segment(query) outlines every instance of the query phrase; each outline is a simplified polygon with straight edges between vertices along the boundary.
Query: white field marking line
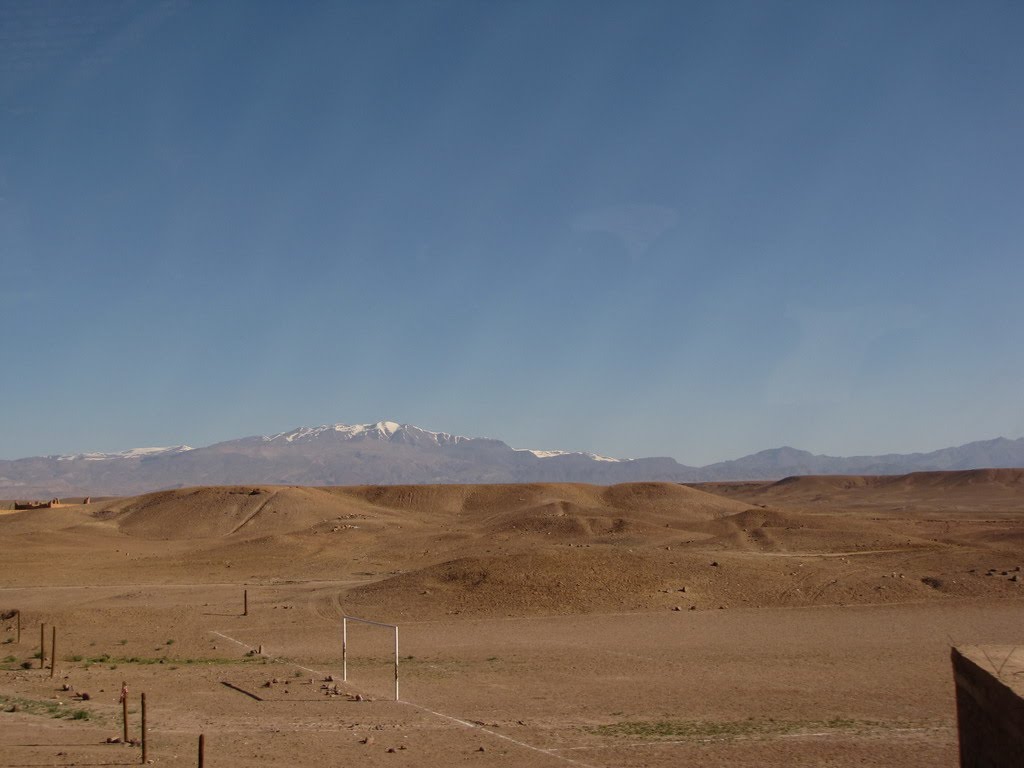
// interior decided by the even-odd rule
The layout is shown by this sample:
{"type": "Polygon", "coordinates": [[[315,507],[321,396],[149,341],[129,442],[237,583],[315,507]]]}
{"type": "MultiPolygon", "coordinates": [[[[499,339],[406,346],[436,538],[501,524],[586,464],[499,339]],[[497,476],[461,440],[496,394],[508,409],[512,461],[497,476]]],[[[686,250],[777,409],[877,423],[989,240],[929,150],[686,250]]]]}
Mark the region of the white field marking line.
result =
{"type": "MultiPolygon", "coordinates": [[[[583,768],[595,768],[595,767],[562,755],[555,754],[553,750],[537,747],[473,723],[429,709],[425,707],[406,700],[401,700],[397,703],[405,704],[438,717],[472,729],[475,729],[525,748],[583,768]]],[[[294,662],[276,657],[268,657],[275,661],[291,665],[318,675],[324,675],[325,673],[305,667],[294,662]]],[[[251,650],[251,646],[243,642],[219,632],[210,630],[210,633],[218,636],[251,650]]],[[[346,687],[352,687],[346,683],[346,687]]]]}
{"type": "Polygon", "coordinates": [[[39,591],[57,589],[137,589],[141,590],[160,589],[195,589],[213,587],[226,587],[270,589],[283,589],[291,587],[310,585],[345,585],[370,583],[377,579],[349,579],[345,580],[311,580],[265,584],[259,583],[250,583],[244,584],[236,582],[138,584],[73,584],[10,586],[0,586],[0,592],[25,591],[39,591]]]}
{"type": "Polygon", "coordinates": [[[406,700],[402,700],[401,703],[431,714],[439,718],[447,720],[468,728],[475,729],[487,734],[510,742],[516,745],[583,768],[596,768],[585,763],[556,753],[556,750],[541,748],[516,739],[509,736],[461,719],[453,716],[438,712],[406,700]]]}
{"type": "MultiPolygon", "coordinates": [[[[271,656],[263,654],[264,657],[276,662],[296,667],[314,674],[322,676],[328,674],[321,671],[309,668],[290,660],[279,657],[271,656]]],[[[247,649],[255,651],[250,645],[236,639],[228,636],[218,631],[211,631],[210,633],[221,637],[237,644],[247,649]]]]}
{"type": "MultiPolygon", "coordinates": [[[[769,734],[762,738],[752,737],[741,737],[731,738],[727,737],[681,740],[667,740],[643,742],[627,744],[616,744],[583,746],[556,748],[551,751],[578,751],[639,748],[663,745],[673,746],[672,745],[734,741],[768,740],[772,738],[769,734]]],[[[859,735],[860,734],[837,730],[828,732],[778,734],[775,738],[798,738],[859,735]]],[[[936,728],[923,727],[919,728],[880,729],[872,733],[899,733],[932,731],[936,728]]]]}

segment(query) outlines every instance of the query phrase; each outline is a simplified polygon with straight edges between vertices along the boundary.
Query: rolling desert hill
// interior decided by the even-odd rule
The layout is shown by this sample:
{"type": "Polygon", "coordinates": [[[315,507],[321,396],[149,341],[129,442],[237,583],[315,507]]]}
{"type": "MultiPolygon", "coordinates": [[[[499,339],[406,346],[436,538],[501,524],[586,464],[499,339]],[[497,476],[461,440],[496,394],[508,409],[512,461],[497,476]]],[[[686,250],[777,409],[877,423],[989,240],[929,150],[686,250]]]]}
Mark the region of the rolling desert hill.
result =
{"type": "Polygon", "coordinates": [[[373,424],[302,427],[277,435],[248,437],[201,447],[140,448],[116,453],[93,453],[0,460],[0,498],[31,499],[88,495],[125,495],[201,485],[281,484],[311,486],[373,484],[422,484],[583,483],[609,485],[631,482],[682,482],[779,479],[791,475],[890,475],[921,471],[1024,467],[1024,441],[1000,438],[927,453],[834,458],[786,447],[699,467],[685,465],[666,457],[623,459],[582,452],[516,449],[499,440],[434,432],[410,425],[384,421],[373,424]]]}
{"type": "Polygon", "coordinates": [[[348,578],[362,583],[335,596],[335,607],[406,619],[458,613],[492,615],[695,608],[896,602],[954,596],[1019,594],[1018,568],[1024,561],[1024,471],[982,470],[887,477],[798,477],[770,483],[707,484],[697,487],[668,483],[355,486],[340,487],[236,486],[178,489],[84,505],[0,515],[0,535],[11,544],[7,582],[31,584],[47,567],[40,551],[58,548],[64,564],[98,584],[121,581],[127,567],[139,582],[173,581],[187,576],[213,581],[241,578],[253,584],[278,579],[348,578]]]}

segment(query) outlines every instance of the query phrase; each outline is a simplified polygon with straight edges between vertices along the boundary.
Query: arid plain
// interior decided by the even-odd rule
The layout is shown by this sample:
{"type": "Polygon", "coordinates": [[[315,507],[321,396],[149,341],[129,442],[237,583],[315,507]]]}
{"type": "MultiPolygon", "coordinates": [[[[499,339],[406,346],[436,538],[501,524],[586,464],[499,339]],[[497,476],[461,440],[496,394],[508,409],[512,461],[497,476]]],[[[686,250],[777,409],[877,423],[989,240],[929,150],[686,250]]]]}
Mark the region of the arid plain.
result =
{"type": "Polygon", "coordinates": [[[807,477],[773,483],[343,487],[252,486],[184,489],[33,511],[0,510],[0,661],[0,766],[139,764],[139,747],[105,742],[121,735],[120,684],[128,684],[130,737],[139,738],[139,693],[147,692],[148,757],[154,765],[195,766],[197,737],[205,734],[207,766],[336,765],[391,766],[954,766],[958,763],[950,644],[1024,643],[1024,470],[979,470],[889,477],[807,477]],[[392,636],[382,628],[349,625],[349,682],[341,683],[341,618],[344,614],[400,625],[401,702],[393,701],[392,636]],[[53,678],[37,657],[41,622],[58,643],[53,678]],[[21,611],[22,633],[17,643],[15,609],[21,611]]]}

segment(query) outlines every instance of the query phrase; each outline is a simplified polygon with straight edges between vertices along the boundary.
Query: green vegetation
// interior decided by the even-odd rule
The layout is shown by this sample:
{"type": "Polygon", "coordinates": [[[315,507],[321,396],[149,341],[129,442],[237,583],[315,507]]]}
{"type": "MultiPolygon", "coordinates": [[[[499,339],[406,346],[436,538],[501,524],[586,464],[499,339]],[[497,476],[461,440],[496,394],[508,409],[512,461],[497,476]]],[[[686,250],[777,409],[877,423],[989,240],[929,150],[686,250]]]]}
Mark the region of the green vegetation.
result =
{"type": "Polygon", "coordinates": [[[184,658],[164,656],[156,657],[130,656],[111,656],[108,652],[98,656],[86,657],[78,655],[66,658],[67,661],[83,662],[87,667],[93,664],[108,664],[112,670],[119,665],[149,665],[162,664],[185,665],[220,665],[250,663],[266,663],[266,660],[253,657],[230,658],[184,658]]]}
{"type": "Polygon", "coordinates": [[[85,709],[70,709],[61,702],[36,700],[0,695],[0,710],[10,710],[32,715],[47,716],[60,719],[89,720],[93,719],[93,714],[85,709]]]}
{"type": "Polygon", "coordinates": [[[742,738],[759,738],[814,731],[829,730],[861,731],[878,729],[884,725],[879,722],[838,718],[816,721],[793,721],[751,718],[739,721],[712,722],[701,721],[627,721],[587,728],[591,733],[606,736],[687,741],[724,740],[742,738]]]}

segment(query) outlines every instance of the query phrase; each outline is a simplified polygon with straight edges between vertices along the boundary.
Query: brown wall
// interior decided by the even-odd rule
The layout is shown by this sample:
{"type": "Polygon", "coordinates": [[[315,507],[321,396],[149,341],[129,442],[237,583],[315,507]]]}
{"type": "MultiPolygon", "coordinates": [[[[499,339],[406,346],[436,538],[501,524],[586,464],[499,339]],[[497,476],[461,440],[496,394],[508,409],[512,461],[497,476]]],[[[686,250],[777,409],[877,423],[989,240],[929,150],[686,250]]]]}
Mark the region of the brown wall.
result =
{"type": "MultiPolygon", "coordinates": [[[[1024,765],[1024,700],[1021,696],[1019,687],[1024,681],[1015,682],[1015,678],[1021,678],[1022,664],[1013,663],[1014,649],[1001,646],[983,650],[981,646],[965,646],[951,651],[956,693],[961,768],[1019,768],[1024,765]]],[[[1024,647],[1019,655],[1024,661],[1024,647]]]]}

